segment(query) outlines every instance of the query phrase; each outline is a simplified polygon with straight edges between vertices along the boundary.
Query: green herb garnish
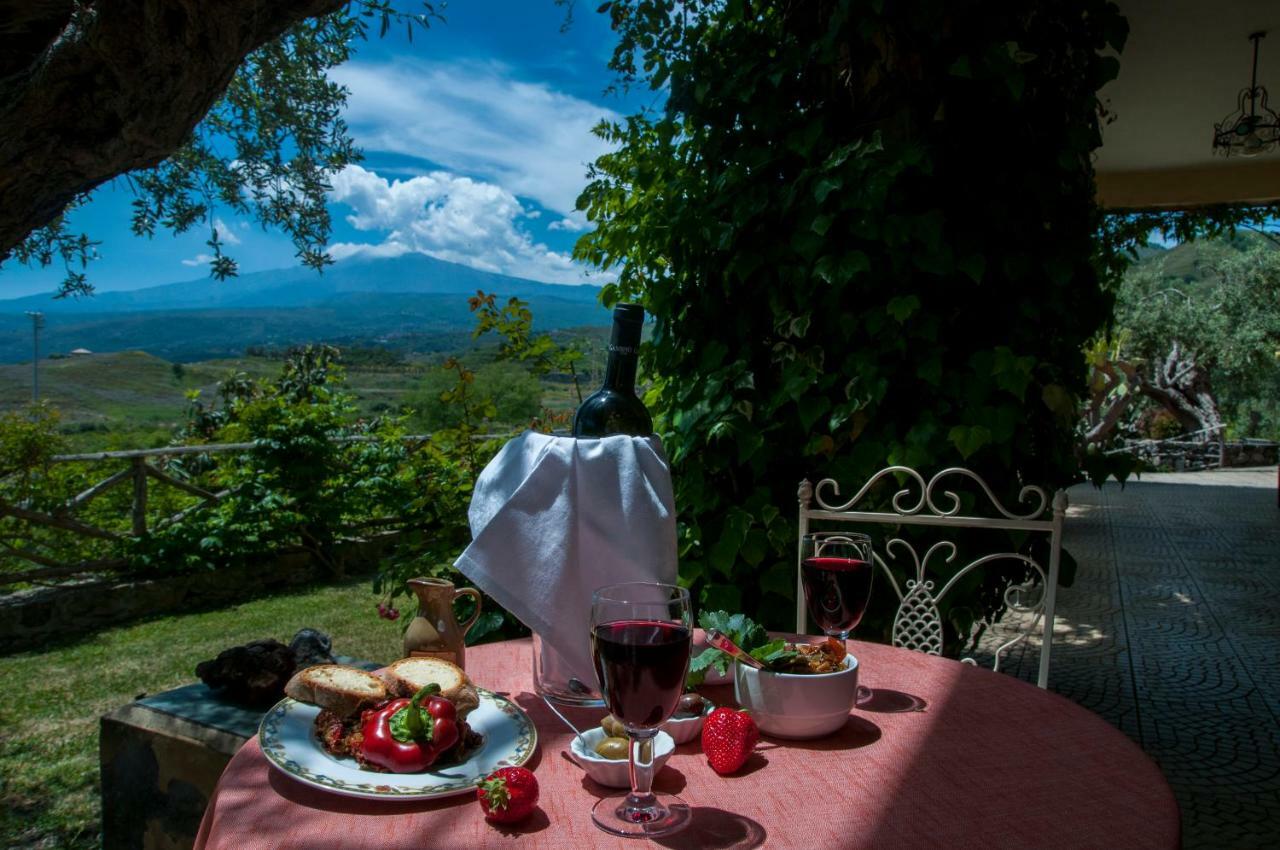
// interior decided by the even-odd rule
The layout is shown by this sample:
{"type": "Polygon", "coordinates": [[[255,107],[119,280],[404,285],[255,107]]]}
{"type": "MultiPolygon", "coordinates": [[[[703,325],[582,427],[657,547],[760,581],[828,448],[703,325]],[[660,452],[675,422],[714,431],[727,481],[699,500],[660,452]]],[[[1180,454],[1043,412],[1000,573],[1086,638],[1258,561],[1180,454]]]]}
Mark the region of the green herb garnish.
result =
{"type": "MultiPolygon", "coordinates": [[[[702,611],[698,618],[698,624],[704,629],[717,629],[728,637],[741,648],[754,656],[754,650],[775,644],[783,644],[781,640],[769,642],[766,630],[742,613],[730,614],[724,611],[702,611]]],[[[709,669],[713,667],[723,674],[727,674],[731,657],[719,650],[709,647],[691,660],[686,688],[694,688],[703,683],[709,669]]]]}

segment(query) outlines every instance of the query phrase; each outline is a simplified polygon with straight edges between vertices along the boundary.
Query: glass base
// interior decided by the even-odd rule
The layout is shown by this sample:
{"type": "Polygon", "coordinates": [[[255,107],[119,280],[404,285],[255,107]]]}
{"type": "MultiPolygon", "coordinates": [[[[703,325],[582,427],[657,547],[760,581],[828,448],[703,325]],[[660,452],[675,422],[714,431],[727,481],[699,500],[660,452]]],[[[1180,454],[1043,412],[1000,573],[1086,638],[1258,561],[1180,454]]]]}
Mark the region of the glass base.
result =
{"type": "Polygon", "coordinates": [[[667,794],[653,794],[653,805],[641,808],[631,808],[628,804],[631,795],[603,798],[592,808],[592,819],[598,827],[611,834],[625,837],[654,838],[670,835],[684,829],[692,818],[690,807],[679,797],[667,794]]]}

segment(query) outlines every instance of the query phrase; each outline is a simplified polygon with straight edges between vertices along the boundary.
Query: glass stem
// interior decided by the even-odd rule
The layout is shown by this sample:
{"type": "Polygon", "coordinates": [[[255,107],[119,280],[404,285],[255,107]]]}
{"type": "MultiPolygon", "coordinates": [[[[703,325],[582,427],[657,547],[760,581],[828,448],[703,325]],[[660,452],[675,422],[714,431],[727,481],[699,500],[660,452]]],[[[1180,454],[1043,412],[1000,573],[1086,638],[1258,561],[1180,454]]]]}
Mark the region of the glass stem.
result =
{"type": "Polygon", "coordinates": [[[627,730],[630,737],[630,778],[632,790],[626,801],[625,808],[632,811],[639,810],[651,811],[656,803],[656,799],[651,790],[653,775],[653,742],[658,730],[654,729],[627,730]]]}

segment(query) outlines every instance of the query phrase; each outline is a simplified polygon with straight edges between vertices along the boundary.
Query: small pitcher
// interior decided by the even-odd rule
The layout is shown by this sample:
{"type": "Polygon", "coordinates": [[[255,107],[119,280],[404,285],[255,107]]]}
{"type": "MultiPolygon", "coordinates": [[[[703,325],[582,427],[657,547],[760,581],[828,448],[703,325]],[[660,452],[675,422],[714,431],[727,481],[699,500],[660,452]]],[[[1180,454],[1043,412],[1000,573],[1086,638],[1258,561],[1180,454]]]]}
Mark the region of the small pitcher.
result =
{"type": "Polygon", "coordinates": [[[475,622],[481,612],[481,593],[473,587],[457,588],[448,580],[437,578],[414,578],[407,582],[408,587],[417,595],[419,606],[418,612],[407,628],[404,638],[404,657],[429,656],[449,661],[465,669],[465,634],[475,622]],[[453,603],[457,597],[471,595],[475,602],[475,610],[465,623],[459,624],[454,613],[453,603]]]}

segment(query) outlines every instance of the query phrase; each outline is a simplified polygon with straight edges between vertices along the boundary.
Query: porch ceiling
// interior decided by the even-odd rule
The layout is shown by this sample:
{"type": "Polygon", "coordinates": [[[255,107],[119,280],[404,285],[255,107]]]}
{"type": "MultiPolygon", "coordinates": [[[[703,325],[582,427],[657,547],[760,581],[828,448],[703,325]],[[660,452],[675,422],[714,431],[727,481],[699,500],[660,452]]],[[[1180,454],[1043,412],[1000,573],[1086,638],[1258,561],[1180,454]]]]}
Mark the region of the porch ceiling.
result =
{"type": "Polygon", "coordinates": [[[1103,128],[1103,145],[1096,155],[1097,189],[1100,202],[1110,208],[1184,208],[1219,203],[1257,203],[1280,200],[1280,149],[1249,159],[1212,153],[1213,125],[1234,109],[1239,91],[1248,86],[1253,50],[1247,36],[1256,31],[1268,31],[1261,43],[1257,80],[1272,92],[1271,107],[1280,111],[1280,1],[1264,0],[1118,0],[1131,28],[1129,38],[1121,57],[1120,76],[1102,90],[1099,97],[1116,118],[1103,128]]]}

